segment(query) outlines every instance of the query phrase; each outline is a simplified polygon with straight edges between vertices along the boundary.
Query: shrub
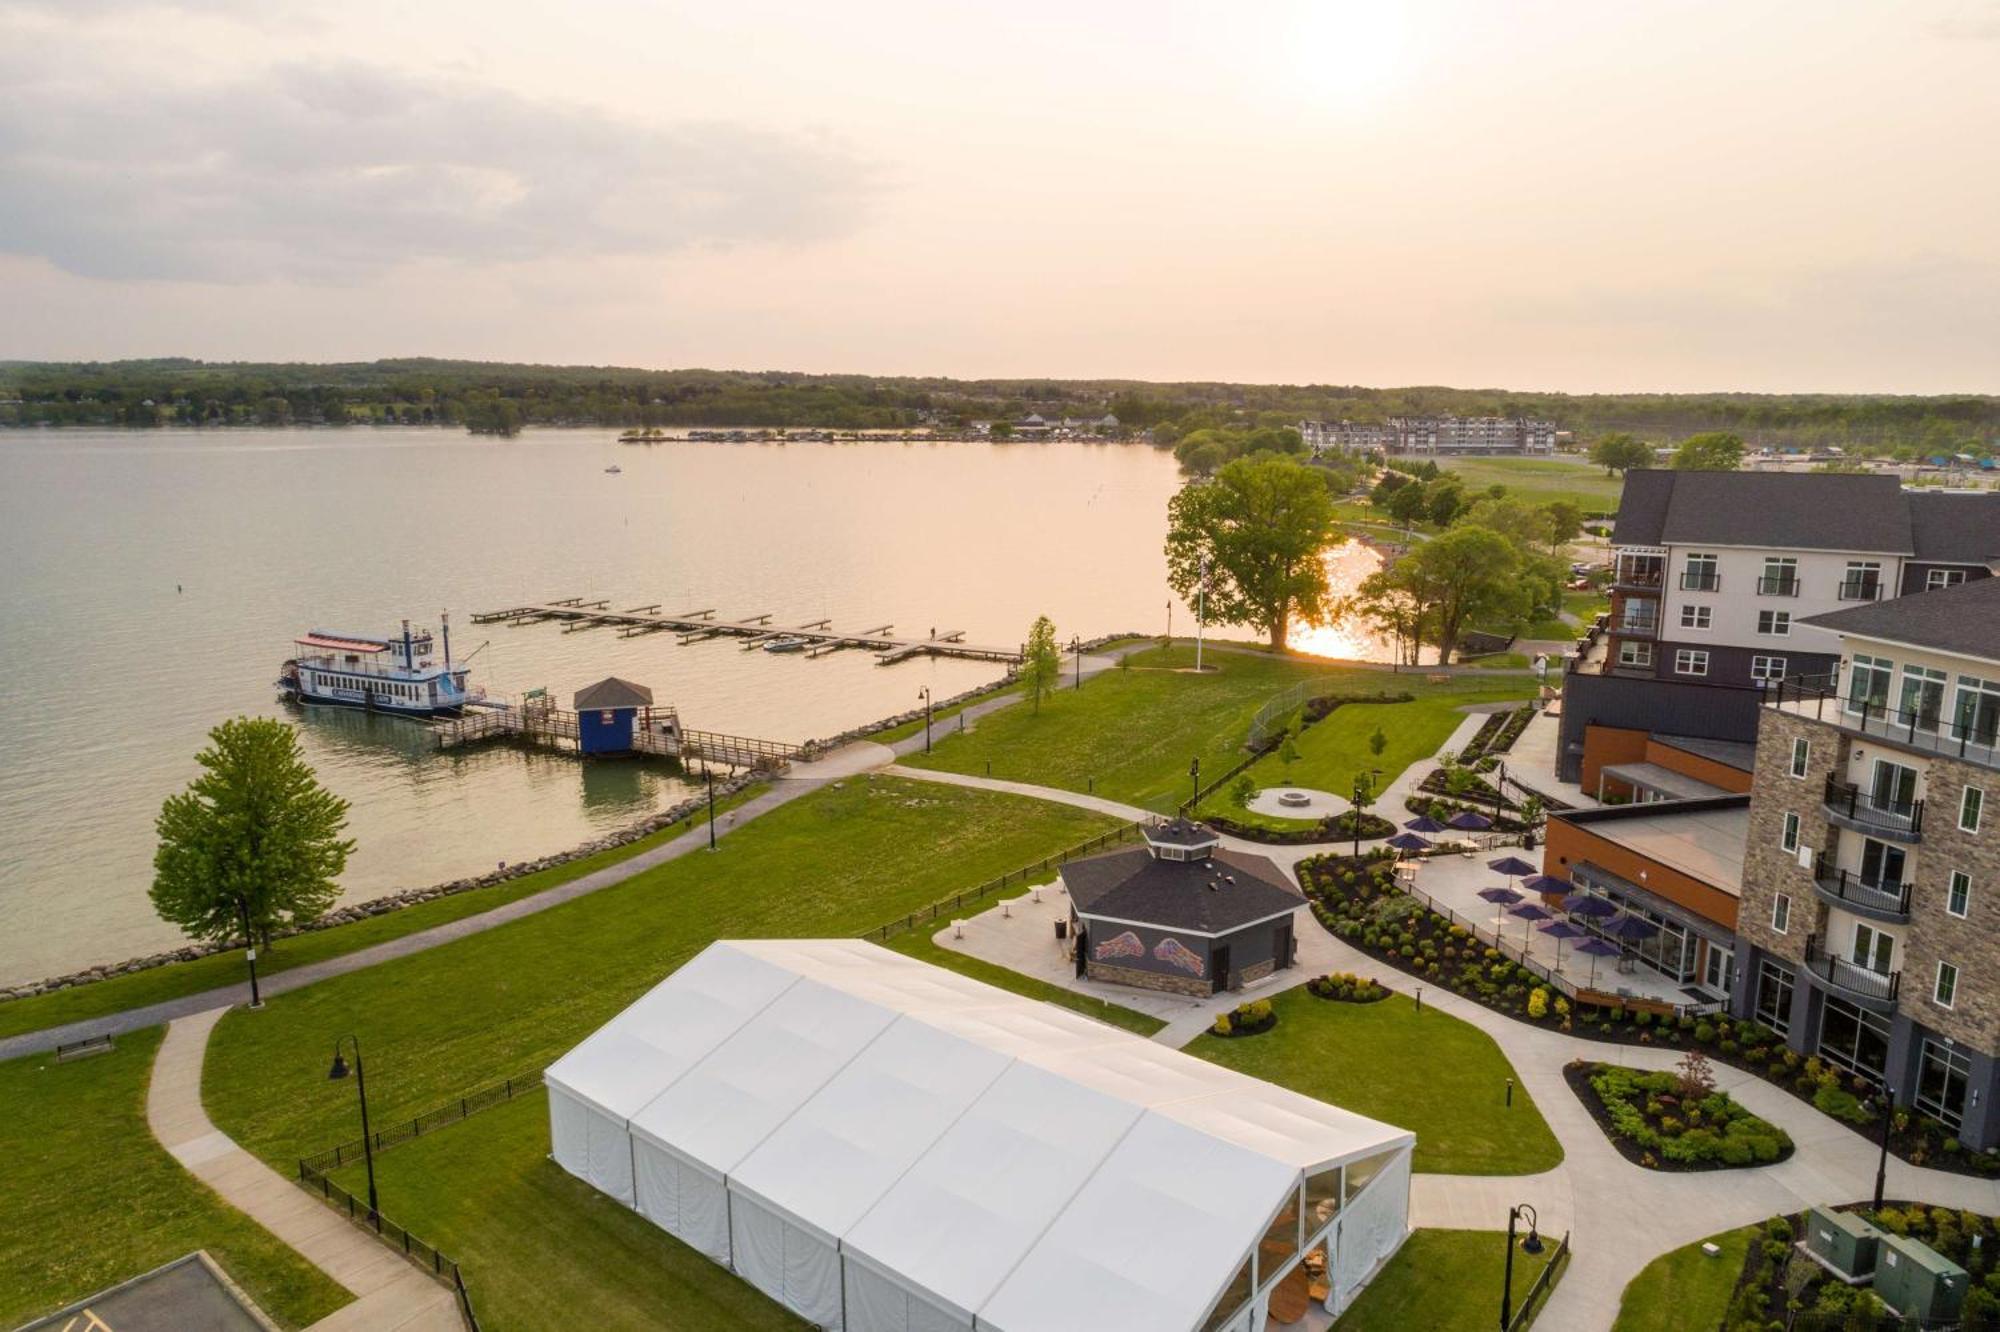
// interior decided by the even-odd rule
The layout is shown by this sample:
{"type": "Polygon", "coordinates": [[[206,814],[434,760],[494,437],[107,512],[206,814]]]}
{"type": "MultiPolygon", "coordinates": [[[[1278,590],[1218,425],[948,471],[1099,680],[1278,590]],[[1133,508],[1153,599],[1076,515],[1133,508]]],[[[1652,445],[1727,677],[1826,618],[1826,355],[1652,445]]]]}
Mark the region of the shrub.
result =
{"type": "Polygon", "coordinates": [[[1530,1018],[1539,1020],[1546,1016],[1549,1005],[1549,993],[1544,987],[1536,987],[1529,995],[1527,1003],[1527,1013],[1530,1018]]]}
{"type": "Polygon", "coordinates": [[[1851,1093],[1837,1086],[1821,1083],[1813,1096],[1813,1105],[1824,1113],[1854,1124],[1868,1124],[1873,1118],[1871,1112],[1851,1093]]]}
{"type": "Polygon", "coordinates": [[[1713,1040],[1715,1036],[1715,1027],[1707,1021],[1697,1022],[1693,1035],[1695,1040],[1700,1043],[1705,1044],[1713,1040]]]}
{"type": "Polygon", "coordinates": [[[1218,1036],[1230,1036],[1232,1032],[1231,1019],[1229,1013],[1220,1013],[1215,1017],[1212,1027],[1213,1033],[1218,1036]]]}

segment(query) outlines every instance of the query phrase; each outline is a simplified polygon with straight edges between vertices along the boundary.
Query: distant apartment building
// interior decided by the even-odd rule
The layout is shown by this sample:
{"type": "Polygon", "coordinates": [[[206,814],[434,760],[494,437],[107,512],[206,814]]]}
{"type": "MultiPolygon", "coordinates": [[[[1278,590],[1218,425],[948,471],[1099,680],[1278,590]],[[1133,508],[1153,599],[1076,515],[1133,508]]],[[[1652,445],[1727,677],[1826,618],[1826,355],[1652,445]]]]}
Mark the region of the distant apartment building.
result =
{"type": "Polygon", "coordinates": [[[1834,638],[1838,670],[1822,682],[1791,681],[1764,693],[1738,916],[1734,1011],[1781,1032],[1791,1047],[1894,1090],[1897,1101],[1939,1121],[1970,1147],[1984,1149],[2000,1138],[2000,819],[2000,580],[1982,578],[1911,597],[1870,601],[1810,617],[1810,628],[1834,638]]]}
{"type": "Polygon", "coordinates": [[[1592,732],[1648,732],[1754,743],[1762,691],[1788,676],[1827,675],[1839,662],[1836,637],[1813,622],[1819,614],[1989,578],[2000,566],[2000,494],[1941,494],[1904,491],[1892,476],[1636,470],[1628,473],[1612,539],[1612,610],[1603,625],[1592,630],[1565,672],[1557,776],[1594,787],[1607,753],[1592,732]]]}
{"type": "Polygon", "coordinates": [[[1372,452],[1389,450],[1393,441],[1388,424],[1377,422],[1356,422],[1343,419],[1339,421],[1301,421],[1298,428],[1308,448],[1316,451],[1372,452]]]}
{"type": "Polygon", "coordinates": [[[1434,417],[1390,417],[1386,422],[1302,421],[1299,428],[1309,448],[1425,454],[1552,454],[1558,433],[1551,422],[1497,417],[1464,418],[1448,416],[1434,417]]]}

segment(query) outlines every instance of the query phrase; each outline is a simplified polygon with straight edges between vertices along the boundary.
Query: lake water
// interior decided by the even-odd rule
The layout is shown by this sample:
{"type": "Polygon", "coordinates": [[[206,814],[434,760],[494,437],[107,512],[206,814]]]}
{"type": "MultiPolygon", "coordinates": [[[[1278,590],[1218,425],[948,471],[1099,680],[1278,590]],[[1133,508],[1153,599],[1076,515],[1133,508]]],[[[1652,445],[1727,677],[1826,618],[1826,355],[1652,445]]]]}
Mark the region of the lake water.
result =
{"type": "MultiPolygon", "coordinates": [[[[617,445],[614,431],[540,431],[502,442],[434,429],[0,433],[0,678],[8,713],[0,734],[0,983],[173,946],[180,936],[154,917],[147,897],[156,810],[195,773],[192,757],[215,722],[240,713],[295,717],[321,781],[352,803],[346,895],[359,900],[553,852],[631,822],[691,792],[666,766],[593,762],[499,745],[438,756],[414,724],[335,709],[283,710],[271,686],[293,636],[314,627],[381,636],[452,611],[454,657],[473,660],[473,682],[502,695],[545,685],[564,707],[574,689],[611,673],[646,683],[692,727],[798,742],[911,707],[926,684],[940,699],[998,675],[992,664],[923,659],[883,668],[859,651],[816,659],[745,651],[728,638],[680,648],[671,636],[471,624],[471,612],[564,596],[608,597],[615,608],[647,604],[860,628],[894,620],[900,635],[961,628],[972,643],[1017,644],[1035,614],[1049,614],[1063,636],[1165,629],[1168,601],[1162,543],[1166,502],[1180,482],[1171,456],[1148,447],[1077,444],[617,445]]],[[[1344,631],[1300,631],[1314,651],[1380,657],[1378,646],[1344,631]]],[[[1373,566],[1374,553],[1350,545],[1329,556],[1347,586],[1373,566]]],[[[1174,629],[1188,631],[1193,618],[1176,602],[1174,629]]]]}

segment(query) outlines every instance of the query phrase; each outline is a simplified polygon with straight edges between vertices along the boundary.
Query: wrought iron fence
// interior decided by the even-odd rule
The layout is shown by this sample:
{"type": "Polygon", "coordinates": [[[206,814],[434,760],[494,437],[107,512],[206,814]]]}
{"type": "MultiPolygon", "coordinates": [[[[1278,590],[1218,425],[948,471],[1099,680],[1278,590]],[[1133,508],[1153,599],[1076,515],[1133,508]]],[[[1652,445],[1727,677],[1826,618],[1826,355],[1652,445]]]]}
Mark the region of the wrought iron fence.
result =
{"type": "Polygon", "coordinates": [[[1143,826],[1134,822],[1115,829],[947,898],[936,901],[866,932],[862,937],[885,941],[922,923],[949,917],[951,912],[980,901],[1011,885],[1046,881],[1043,877],[1066,862],[1111,846],[1138,839],[1143,834],[1143,826]]]}
{"type": "MultiPolygon", "coordinates": [[[[400,1253],[415,1266],[456,1287],[463,1286],[457,1263],[446,1254],[385,1215],[320,1171],[309,1167],[301,1160],[298,1181],[308,1192],[317,1195],[356,1224],[372,1232],[393,1250],[400,1253]]],[[[463,1306],[469,1308],[469,1299],[463,1306]]]]}
{"type": "Polygon", "coordinates": [[[1526,1293],[1507,1325],[1506,1332],[1519,1332],[1531,1326],[1553,1286],[1554,1281],[1571,1254],[1570,1234],[1566,1232],[1526,1293]]]}
{"type": "Polygon", "coordinates": [[[359,1138],[299,1160],[302,1182],[307,1172],[322,1173],[362,1159],[368,1147],[377,1153],[463,1119],[474,1113],[511,1100],[542,1085],[542,1072],[538,1070],[492,1084],[414,1117],[398,1120],[372,1131],[366,1144],[359,1138]]]}

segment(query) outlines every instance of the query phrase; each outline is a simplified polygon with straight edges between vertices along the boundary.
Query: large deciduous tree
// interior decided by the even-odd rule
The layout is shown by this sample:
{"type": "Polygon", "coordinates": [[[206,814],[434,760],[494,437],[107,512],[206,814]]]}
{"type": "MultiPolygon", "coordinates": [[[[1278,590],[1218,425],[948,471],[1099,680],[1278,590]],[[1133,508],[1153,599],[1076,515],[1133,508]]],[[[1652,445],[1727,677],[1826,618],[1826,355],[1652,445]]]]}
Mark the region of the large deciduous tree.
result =
{"type": "Polygon", "coordinates": [[[1055,628],[1051,620],[1046,615],[1037,617],[1031,626],[1024,648],[1021,676],[1033,699],[1035,711],[1038,715],[1041,696],[1052,688],[1059,675],[1061,664],[1055,628]]]}
{"type": "Polygon", "coordinates": [[[216,726],[196,760],[204,771],[182,792],[166,799],[156,822],[158,838],[150,896],[159,915],[194,938],[220,942],[240,935],[268,940],[274,927],[317,920],[338,896],[337,880],[355,843],[342,838],[348,804],[322,787],[301,754],[293,727],[275,720],[239,717],[216,726]]]}
{"type": "Polygon", "coordinates": [[[1254,624],[1265,631],[1271,646],[1281,648],[1294,618],[1318,619],[1328,607],[1328,581],[1322,554],[1338,533],[1335,505],[1328,489],[1314,469],[1283,457],[1238,458],[1222,467],[1212,480],[1186,486],[1170,501],[1166,547],[1170,585],[1184,600],[1193,601],[1206,564],[1208,575],[1206,618],[1222,622],[1254,624]]]}
{"type": "Polygon", "coordinates": [[[1589,455],[1592,461],[1604,467],[1608,475],[1614,472],[1622,473],[1633,468],[1645,466],[1652,458],[1652,451],[1650,447],[1627,432],[1608,432],[1599,436],[1591,446],[1589,455]]]}
{"type": "Polygon", "coordinates": [[[1532,600],[1532,591],[1522,576],[1522,558],[1515,544],[1500,533],[1479,525],[1458,526],[1416,548],[1393,567],[1398,584],[1416,604],[1425,607],[1440,665],[1447,663],[1462,630],[1480,621],[1519,617],[1532,600]]]}
{"type": "Polygon", "coordinates": [[[1716,431],[1690,435],[1679,443],[1673,456],[1673,467],[1677,470],[1733,471],[1740,468],[1745,449],[1743,438],[1732,433],[1716,431]]]}

